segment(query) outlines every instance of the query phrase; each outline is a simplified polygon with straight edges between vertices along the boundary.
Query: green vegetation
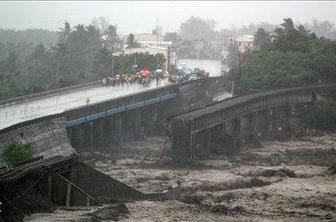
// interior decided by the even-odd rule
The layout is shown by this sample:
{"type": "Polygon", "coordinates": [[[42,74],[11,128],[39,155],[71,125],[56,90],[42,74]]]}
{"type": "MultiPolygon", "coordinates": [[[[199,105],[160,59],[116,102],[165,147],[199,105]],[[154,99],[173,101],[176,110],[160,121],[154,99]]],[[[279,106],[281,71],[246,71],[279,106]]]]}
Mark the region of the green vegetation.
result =
{"type": "MultiPolygon", "coordinates": [[[[123,55],[117,54],[124,48],[124,42],[117,34],[117,26],[111,25],[105,18],[93,19],[92,25],[80,25],[72,26],[69,22],[65,22],[58,32],[36,29],[22,30],[18,31],[0,29],[0,100],[9,98],[96,80],[108,76],[138,71],[147,66],[151,69],[163,68],[164,60],[163,56],[154,56],[146,54],[130,55],[123,55]],[[137,70],[132,68],[136,62],[137,70]]],[[[275,26],[267,23],[253,24],[239,28],[216,30],[216,22],[198,17],[191,17],[181,24],[179,31],[175,33],[167,33],[165,40],[173,42],[173,49],[179,58],[220,59],[223,48],[230,51],[230,49],[225,48],[225,40],[231,36],[257,33],[256,40],[259,50],[245,55],[240,56],[241,63],[234,62],[231,75],[236,81],[236,85],[242,89],[261,89],[286,86],[290,83],[294,85],[334,80],[335,62],[335,42],[319,37],[326,36],[335,40],[336,33],[332,24],[326,21],[322,22],[313,21],[312,25],[295,27],[291,20],[287,21],[271,33],[275,26]],[[317,32],[317,37],[306,30],[305,27],[317,32]]],[[[130,34],[126,42],[129,48],[137,47],[138,43],[134,39],[134,35],[130,34]]]]}
{"type": "Polygon", "coordinates": [[[326,131],[331,131],[335,130],[336,124],[336,102],[333,98],[329,100],[323,101],[317,103],[312,106],[309,106],[304,110],[303,115],[303,121],[307,128],[313,128],[326,131]]]}
{"type": "MultiPolygon", "coordinates": [[[[220,30],[216,29],[216,21],[199,17],[191,17],[181,24],[178,33],[170,33],[166,37],[168,41],[172,41],[176,48],[176,52],[180,59],[181,58],[221,59],[222,50],[230,51],[229,46],[224,42],[230,37],[245,35],[251,35],[256,33],[262,36],[267,37],[276,27],[275,25],[264,22],[256,24],[251,24],[240,27],[232,27],[229,29],[225,28],[220,30]]],[[[333,24],[327,21],[320,22],[315,19],[309,24],[304,24],[305,27],[315,33],[319,37],[325,37],[331,39],[336,39],[336,31],[333,24]]],[[[262,42],[255,42],[259,45],[263,46],[270,43],[271,38],[264,38],[262,42]]]]}
{"type": "Polygon", "coordinates": [[[240,62],[233,66],[230,72],[230,78],[235,80],[236,89],[241,92],[245,92],[251,90],[264,90],[269,89],[327,82],[328,83],[336,81],[336,42],[323,38],[319,38],[313,33],[307,30],[301,25],[295,26],[292,20],[288,18],[277,28],[271,33],[261,29],[258,30],[255,37],[255,42],[257,45],[257,50],[241,55],[239,55],[240,62]]]}
{"type": "MultiPolygon", "coordinates": [[[[118,38],[116,26],[109,25],[107,21],[100,20],[95,23],[97,24],[88,26],[80,25],[73,27],[66,21],[57,33],[45,33],[41,30],[35,30],[37,34],[41,34],[41,38],[36,37],[35,41],[31,41],[35,35],[29,34],[33,31],[9,31],[5,36],[0,29],[0,100],[9,98],[63,87],[101,79],[108,76],[138,71],[144,67],[148,67],[152,70],[163,67],[165,60],[163,55],[156,56],[147,54],[125,55],[111,55],[116,52],[120,52],[123,47],[123,40],[118,38]],[[26,38],[11,41],[9,38],[10,34],[18,36],[22,34],[26,38]],[[46,40],[45,34],[55,35],[49,37],[50,43],[46,40]],[[131,67],[136,63],[137,69],[131,67]]],[[[138,44],[134,42],[130,47],[134,47],[138,44]]]]}
{"type": "Polygon", "coordinates": [[[34,45],[41,43],[45,45],[54,45],[57,41],[57,37],[56,32],[51,31],[47,30],[39,29],[16,30],[11,30],[1,29],[0,27],[0,44],[6,44],[10,43],[17,44],[24,43],[34,45]]]}
{"type": "MultiPolygon", "coordinates": [[[[254,92],[260,90],[265,90],[277,88],[282,88],[315,84],[336,82],[336,42],[322,37],[318,37],[301,25],[295,26],[292,20],[288,18],[277,28],[271,33],[261,29],[256,32],[255,37],[256,50],[242,54],[237,53],[238,59],[229,73],[229,78],[234,80],[236,88],[236,92],[241,93],[254,92]]],[[[336,125],[336,104],[335,99],[328,99],[311,106],[309,106],[302,110],[303,118],[303,123],[308,127],[323,130],[334,130],[336,125]]]]}
{"type": "Polygon", "coordinates": [[[21,163],[28,160],[32,158],[32,152],[30,144],[24,144],[17,143],[19,144],[12,144],[5,148],[2,154],[3,156],[3,160],[9,165],[13,165],[21,163]]]}

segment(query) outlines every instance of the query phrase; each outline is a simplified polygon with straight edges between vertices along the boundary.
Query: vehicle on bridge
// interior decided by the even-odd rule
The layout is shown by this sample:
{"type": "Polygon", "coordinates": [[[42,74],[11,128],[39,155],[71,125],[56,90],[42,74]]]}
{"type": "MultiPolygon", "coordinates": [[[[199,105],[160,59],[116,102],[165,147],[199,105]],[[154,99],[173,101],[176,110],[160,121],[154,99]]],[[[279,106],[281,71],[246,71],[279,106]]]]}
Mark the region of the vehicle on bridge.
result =
{"type": "Polygon", "coordinates": [[[179,68],[169,77],[169,81],[175,83],[187,81],[200,79],[207,78],[209,77],[209,73],[202,70],[198,68],[193,69],[187,68],[183,67],[185,68],[179,68]]]}

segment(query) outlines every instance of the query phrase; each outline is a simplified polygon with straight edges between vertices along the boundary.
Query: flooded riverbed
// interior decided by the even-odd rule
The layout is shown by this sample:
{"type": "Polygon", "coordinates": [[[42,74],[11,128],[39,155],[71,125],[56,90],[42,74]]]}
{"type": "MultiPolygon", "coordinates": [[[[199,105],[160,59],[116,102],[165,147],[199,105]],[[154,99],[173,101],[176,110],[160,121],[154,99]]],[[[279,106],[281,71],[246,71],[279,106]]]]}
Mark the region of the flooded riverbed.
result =
{"type": "MultiPolygon", "coordinates": [[[[160,137],[147,138],[142,141],[137,141],[125,143],[119,148],[108,153],[90,153],[82,154],[82,158],[97,169],[145,193],[161,192],[173,184],[180,184],[180,191],[178,197],[163,201],[137,201],[125,203],[127,214],[119,217],[118,221],[289,221],[293,222],[310,221],[335,221],[336,215],[336,202],[335,171],[333,165],[336,154],[334,148],[336,144],[335,134],[321,136],[305,137],[284,142],[277,141],[271,142],[263,142],[260,147],[243,147],[240,153],[234,156],[215,155],[194,165],[177,166],[173,164],[167,155],[160,159],[165,141],[160,137]]],[[[43,214],[35,214],[30,217],[26,217],[25,221],[96,221],[91,213],[99,208],[86,209],[88,210],[74,211],[59,209],[53,213],[43,214]]]]}

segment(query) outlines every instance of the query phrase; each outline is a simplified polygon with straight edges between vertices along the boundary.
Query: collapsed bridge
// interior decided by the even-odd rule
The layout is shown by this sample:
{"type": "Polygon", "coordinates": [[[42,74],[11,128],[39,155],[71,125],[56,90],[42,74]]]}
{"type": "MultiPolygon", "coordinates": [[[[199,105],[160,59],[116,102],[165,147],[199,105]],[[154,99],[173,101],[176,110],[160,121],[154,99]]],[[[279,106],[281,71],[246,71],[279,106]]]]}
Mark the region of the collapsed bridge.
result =
{"type": "MultiPolygon", "coordinates": [[[[22,217],[33,212],[47,210],[52,206],[63,206],[67,207],[96,205],[115,200],[123,201],[144,199],[161,198],[169,196],[171,192],[163,193],[145,194],[123,183],[100,172],[78,160],[78,153],[88,151],[106,151],[110,152],[123,141],[135,139],[139,136],[147,135],[154,131],[157,136],[159,123],[171,116],[200,107],[211,102],[213,98],[224,93],[222,77],[197,80],[155,88],[131,94],[65,110],[60,113],[43,116],[20,122],[5,128],[0,128],[0,161],[4,159],[2,153],[11,146],[19,144],[31,146],[32,156],[26,161],[12,166],[0,165],[0,197],[2,217],[5,221],[14,221],[16,216],[22,217]]],[[[44,98],[38,97],[34,98],[25,98],[0,106],[1,108],[24,103],[29,100],[40,101],[44,98]]]]}
{"type": "Polygon", "coordinates": [[[177,116],[171,120],[172,144],[172,148],[175,159],[182,161],[191,161],[207,157],[212,150],[214,146],[219,145],[219,149],[224,149],[225,140],[230,140],[233,151],[238,151],[241,142],[261,138],[265,139],[279,135],[288,132],[291,126],[291,110],[294,105],[313,103],[324,95],[336,92],[336,84],[330,84],[284,89],[274,90],[230,98],[221,102],[177,116]]]}

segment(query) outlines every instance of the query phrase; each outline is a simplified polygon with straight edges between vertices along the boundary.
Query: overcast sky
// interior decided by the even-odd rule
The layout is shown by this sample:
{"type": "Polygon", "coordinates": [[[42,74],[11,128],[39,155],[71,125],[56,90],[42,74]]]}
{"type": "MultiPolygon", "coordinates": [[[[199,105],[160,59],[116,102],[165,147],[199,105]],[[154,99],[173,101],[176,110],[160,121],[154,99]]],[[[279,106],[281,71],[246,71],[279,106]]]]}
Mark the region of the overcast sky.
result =
{"type": "Polygon", "coordinates": [[[319,20],[327,20],[336,24],[336,2],[305,2],[301,1],[297,2],[280,1],[276,2],[269,2],[261,1],[257,2],[247,1],[243,2],[197,1],[128,1],[101,2],[77,1],[75,2],[0,2],[0,28],[7,28],[21,29],[32,28],[40,28],[54,30],[61,26],[65,20],[69,21],[71,25],[84,24],[90,24],[92,19],[96,17],[106,17],[113,24],[118,24],[118,31],[123,34],[142,32],[150,32],[156,25],[156,21],[158,20],[164,31],[176,31],[181,23],[191,16],[199,16],[205,18],[214,19],[217,23],[216,28],[218,29],[265,21],[274,24],[280,24],[283,18],[290,17],[295,21],[304,23],[311,22],[313,17],[319,20]]]}

